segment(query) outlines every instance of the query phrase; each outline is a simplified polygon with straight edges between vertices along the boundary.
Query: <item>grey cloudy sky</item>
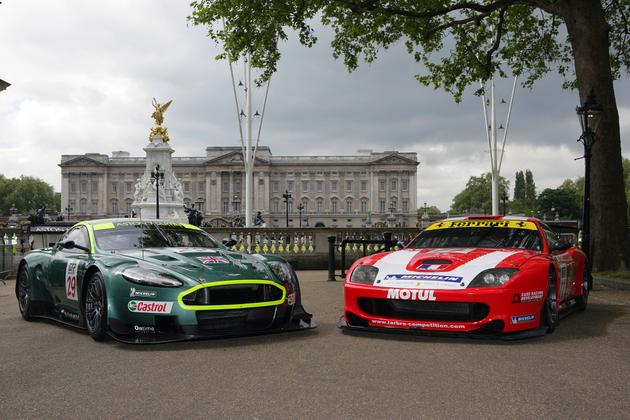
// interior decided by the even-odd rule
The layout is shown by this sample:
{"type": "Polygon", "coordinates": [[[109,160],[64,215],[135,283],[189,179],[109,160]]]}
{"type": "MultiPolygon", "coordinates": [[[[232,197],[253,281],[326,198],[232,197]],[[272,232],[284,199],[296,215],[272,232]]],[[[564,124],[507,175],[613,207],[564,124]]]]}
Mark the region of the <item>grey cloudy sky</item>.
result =
{"type": "MultiPolygon", "coordinates": [[[[190,11],[187,1],[147,0],[97,2],[78,0],[4,0],[0,7],[0,77],[13,85],[0,94],[0,173],[10,177],[25,175],[39,176],[59,190],[61,180],[59,164],[61,154],[100,153],[123,150],[142,156],[151,124],[151,98],[175,100],[165,117],[176,156],[201,156],[210,145],[238,145],[238,131],[227,63],[212,60],[218,51],[202,29],[188,25],[186,19],[190,11]]],[[[309,50],[298,45],[294,38],[283,47],[284,55],[272,81],[261,144],[269,145],[275,155],[314,155],[353,154],[358,149],[416,151],[419,157],[418,201],[447,210],[454,195],[463,189],[468,178],[490,170],[480,99],[469,92],[460,105],[445,93],[420,86],[412,76],[421,70],[401,46],[384,52],[376,62],[348,75],[342,63],[331,58],[330,33],[324,30],[316,47],[309,50]]],[[[572,160],[582,153],[576,142],[580,129],[574,111],[578,98],[576,92],[562,91],[558,77],[548,76],[530,91],[518,87],[502,174],[512,181],[516,170],[531,168],[539,191],[581,175],[584,163],[572,160]]],[[[616,84],[624,156],[630,156],[630,84],[627,79],[616,84]]],[[[500,82],[498,92],[508,98],[511,81],[500,82]]]]}

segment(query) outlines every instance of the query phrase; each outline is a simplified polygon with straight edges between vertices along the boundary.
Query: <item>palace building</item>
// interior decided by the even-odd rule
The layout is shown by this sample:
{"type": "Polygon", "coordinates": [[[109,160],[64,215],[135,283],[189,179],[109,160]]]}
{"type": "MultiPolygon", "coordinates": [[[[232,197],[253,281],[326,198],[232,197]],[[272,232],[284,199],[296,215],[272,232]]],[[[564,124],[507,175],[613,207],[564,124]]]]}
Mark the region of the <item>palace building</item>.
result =
{"type": "MultiPolygon", "coordinates": [[[[349,156],[273,156],[269,147],[261,146],[258,150],[254,170],[253,215],[260,211],[268,227],[284,227],[286,223],[286,211],[288,206],[289,226],[296,227],[300,225],[300,213],[303,227],[336,227],[417,226],[417,154],[397,151],[371,152],[349,156]],[[287,207],[282,197],[286,190],[292,195],[287,207]]],[[[73,218],[119,217],[130,214],[137,182],[145,170],[145,157],[132,157],[128,152],[118,151],[109,156],[102,154],[62,155],[60,164],[62,175],[62,210],[73,218]]],[[[172,163],[175,174],[183,186],[184,202],[194,206],[204,214],[204,223],[214,226],[229,225],[236,216],[244,214],[244,166],[240,147],[208,147],[204,157],[172,157],[172,163]]]]}

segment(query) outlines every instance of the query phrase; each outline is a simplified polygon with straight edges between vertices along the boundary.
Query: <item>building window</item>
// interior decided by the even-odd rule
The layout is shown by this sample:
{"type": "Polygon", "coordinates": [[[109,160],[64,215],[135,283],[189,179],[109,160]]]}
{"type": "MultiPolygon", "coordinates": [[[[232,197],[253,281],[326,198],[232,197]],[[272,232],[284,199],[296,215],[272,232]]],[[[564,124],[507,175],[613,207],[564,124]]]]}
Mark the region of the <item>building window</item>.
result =
{"type": "Polygon", "coordinates": [[[353,201],[352,199],[348,199],[347,201],[346,199],[346,213],[352,213],[352,209],[353,201]]]}
{"type": "Polygon", "coordinates": [[[386,189],[386,181],[383,179],[379,179],[379,191],[384,192],[386,189]]]}
{"type": "Polygon", "coordinates": [[[288,211],[289,213],[293,213],[293,201],[291,200],[289,200],[288,205],[288,211]]]}
{"type": "Polygon", "coordinates": [[[304,214],[308,213],[308,199],[303,199],[302,202],[303,210],[302,208],[302,213],[304,214]]]}
{"type": "Polygon", "coordinates": [[[408,191],[408,180],[406,179],[402,179],[401,182],[402,191],[408,191]]]}
{"type": "Polygon", "coordinates": [[[188,193],[189,191],[190,193],[190,182],[187,181],[183,183],[184,188],[184,192],[188,193]]]}
{"type": "Polygon", "coordinates": [[[368,201],[366,200],[362,200],[361,203],[361,213],[368,213],[368,201]]]}
{"type": "Polygon", "coordinates": [[[92,200],[91,205],[92,205],[90,213],[97,213],[98,211],[98,200],[92,200]]]}
{"type": "Polygon", "coordinates": [[[322,193],[323,191],[323,181],[317,181],[316,184],[317,191],[318,193],[322,193]]]}
{"type": "Polygon", "coordinates": [[[361,183],[361,192],[367,192],[368,186],[368,182],[366,180],[362,180],[361,183]]]}
{"type": "Polygon", "coordinates": [[[76,184],[75,182],[71,182],[70,185],[70,192],[72,193],[76,193],[76,184]]]}
{"type": "Polygon", "coordinates": [[[322,198],[318,198],[316,201],[316,212],[318,213],[322,213],[323,209],[323,200],[322,198]]]}
{"type": "Polygon", "coordinates": [[[308,181],[302,181],[302,192],[308,192],[308,181]]]}
{"type": "Polygon", "coordinates": [[[408,201],[407,199],[403,199],[402,202],[402,211],[403,213],[407,213],[408,211],[408,201]]]}
{"type": "Polygon", "coordinates": [[[272,184],[272,192],[278,192],[279,190],[279,183],[276,181],[274,181],[270,184],[272,184]]]}
{"type": "Polygon", "coordinates": [[[199,181],[197,184],[197,192],[200,193],[205,193],[205,182],[203,181],[199,181]]]}
{"type": "Polygon", "coordinates": [[[125,183],[126,193],[128,193],[129,194],[133,192],[133,183],[131,182],[127,182],[125,183]]]}
{"type": "Polygon", "coordinates": [[[229,191],[229,182],[227,181],[223,181],[222,186],[222,192],[228,193],[229,191]]]}
{"type": "Polygon", "coordinates": [[[131,199],[127,199],[126,201],[125,199],[125,213],[128,215],[130,215],[132,210],[132,201],[131,199]]]}
{"type": "Polygon", "coordinates": [[[331,200],[331,211],[332,213],[336,213],[337,211],[337,201],[339,201],[335,198],[334,198],[332,199],[331,200]]]}
{"type": "Polygon", "coordinates": [[[351,181],[346,181],[346,189],[345,187],[346,192],[351,192],[352,190],[352,186],[353,182],[351,181]]]}
{"type": "Polygon", "coordinates": [[[279,211],[279,199],[278,201],[277,199],[272,201],[272,210],[274,213],[278,213],[279,211]]]}
{"type": "Polygon", "coordinates": [[[115,199],[111,201],[111,210],[112,214],[117,215],[118,213],[118,200],[115,199]]]}
{"type": "Polygon", "coordinates": [[[79,209],[79,213],[85,214],[87,210],[86,208],[87,206],[87,201],[86,199],[82,199],[80,200],[79,209]]]}
{"type": "Polygon", "coordinates": [[[392,198],[390,202],[390,208],[393,209],[394,212],[397,211],[397,200],[396,198],[392,198]]]}
{"type": "Polygon", "coordinates": [[[117,182],[112,182],[111,185],[112,189],[112,193],[117,193],[117,182]]]}
{"type": "Polygon", "coordinates": [[[229,202],[226,200],[224,200],[223,203],[223,214],[228,214],[229,212],[229,202]]]}
{"type": "Polygon", "coordinates": [[[331,181],[331,192],[336,193],[337,191],[337,181],[331,181]]]}
{"type": "Polygon", "coordinates": [[[204,212],[204,202],[198,199],[198,200],[195,204],[198,211],[202,213],[204,212]]]}
{"type": "Polygon", "coordinates": [[[379,212],[381,213],[385,213],[385,200],[379,200],[379,212]]]}
{"type": "Polygon", "coordinates": [[[91,190],[93,193],[98,191],[98,182],[96,181],[92,181],[91,186],[91,190]]]}
{"type": "Polygon", "coordinates": [[[292,192],[293,192],[294,182],[292,181],[288,181],[287,184],[287,191],[292,192]]]}
{"type": "Polygon", "coordinates": [[[80,189],[81,193],[86,193],[87,191],[87,183],[86,181],[82,181],[80,184],[80,189]]]}
{"type": "Polygon", "coordinates": [[[397,191],[397,179],[392,179],[391,182],[391,191],[397,191]]]}
{"type": "Polygon", "coordinates": [[[241,180],[239,179],[235,181],[235,192],[241,192],[241,180]]]}

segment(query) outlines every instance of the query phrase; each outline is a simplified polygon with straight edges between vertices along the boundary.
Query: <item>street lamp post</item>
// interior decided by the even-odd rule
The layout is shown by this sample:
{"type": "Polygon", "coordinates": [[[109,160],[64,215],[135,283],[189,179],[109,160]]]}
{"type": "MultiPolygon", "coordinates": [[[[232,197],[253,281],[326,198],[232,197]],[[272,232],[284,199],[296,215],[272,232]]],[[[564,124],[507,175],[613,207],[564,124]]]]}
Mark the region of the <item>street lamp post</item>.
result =
{"type": "Polygon", "coordinates": [[[297,208],[299,212],[299,227],[301,230],[302,226],[302,211],[304,210],[304,206],[303,203],[300,203],[297,207],[297,208]]]}
{"type": "Polygon", "coordinates": [[[284,198],[283,202],[285,203],[286,217],[286,226],[288,229],[289,225],[289,201],[292,197],[292,196],[287,189],[284,194],[282,194],[283,200],[284,198]]]}
{"type": "MultiPolygon", "coordinates": [[[[584,148],[585,173],[584,182],[584,194],[582,222],[582,248],[586,255],[586,269],[590,279],[591,266],[590,243],[590,165],[592,154],[592,147],[596,140],[596,133],[601,118],[602,108],[596,101],[594,91],[591,89],[583,105],[576,107],[576,112],[583,132],[577,141],[582,143],[584,148]]],[[[589,289],[592,289],[592,282],[589,280],[589,289]]]]}
{"type": "Polygon", "coordinates": [[[151,183],[156,185],[156,219],[160,219],[159,206],[159,187],[164,185],[164,171],[160,169],[160,165],[157,164],[154,171],[150,172],[151,179],[151,183]]]}

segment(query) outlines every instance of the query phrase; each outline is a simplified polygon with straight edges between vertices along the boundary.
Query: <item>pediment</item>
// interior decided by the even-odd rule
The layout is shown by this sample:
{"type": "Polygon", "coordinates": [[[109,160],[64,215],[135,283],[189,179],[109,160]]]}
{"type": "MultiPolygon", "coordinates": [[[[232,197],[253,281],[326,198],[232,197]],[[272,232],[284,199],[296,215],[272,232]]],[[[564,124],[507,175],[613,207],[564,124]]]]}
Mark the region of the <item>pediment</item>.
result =
{"type": "Polygon", "coordinates": [[[84,156],[79,156],[69,160],[58,165],[61,167],[73,167],[96,166],[106,166],[103,162],[84,156]]]}
{"type": "Polygon", "coordinates": [[[386,156],[378,159],[371,162],[371,164],[400,165],[400,164],[409,165],[418,165],[419,162],[400,155],[395,153],[386,156]]]}
{"type": "MultiPolygon", "coordinates": [[[[239,151],[234,151],[212,159],[207,160],[205,163],[207,165],[243,165],[243,154],[239,151]]],[[[261,164],[265,165],[270,163],[269,162],[257,157],[255,160],[256,164],[261,164]]]]}

